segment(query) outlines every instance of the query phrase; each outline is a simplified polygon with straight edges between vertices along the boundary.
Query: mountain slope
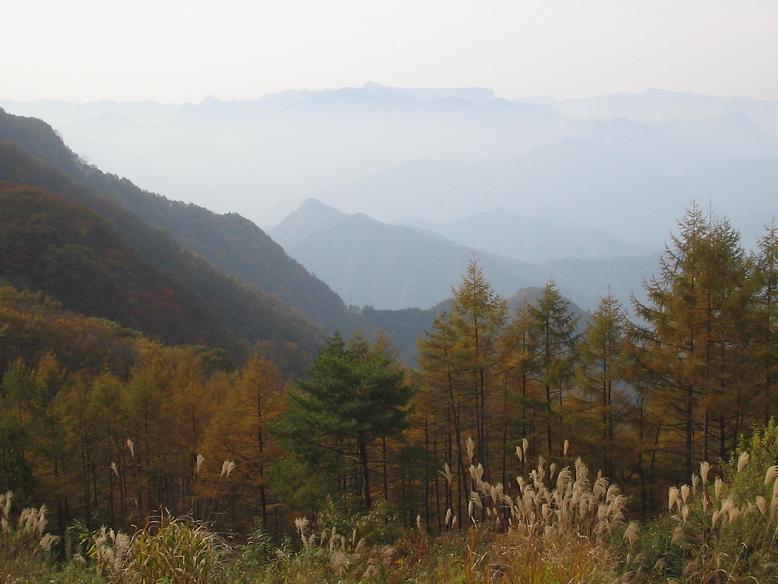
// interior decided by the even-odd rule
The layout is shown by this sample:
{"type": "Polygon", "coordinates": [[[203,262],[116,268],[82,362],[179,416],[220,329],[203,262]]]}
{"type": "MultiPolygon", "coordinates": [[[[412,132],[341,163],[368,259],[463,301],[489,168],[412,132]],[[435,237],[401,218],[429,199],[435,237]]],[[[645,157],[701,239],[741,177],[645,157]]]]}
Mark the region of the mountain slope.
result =
{"type": "Polygon", "coordinates": [[[65,174],[72,180],[101,193],[109,193],[147,224],[166,231],[183,247],[205,258],[221,270],[282,299],[296,308],[309,318],[331,329],[352,330],[356,325],[354,315],[348,311],[341,299],[324,283],[310,275],[302,265],[287,256],[281,247],[253,223],[234,213],[220,215],[195,205],[172,201],[164,197],[142,190],[129,181],[100,171],[83,163],[44,122],[31,118],[23,118],[6,114],[0,110],[0,140],[9,140],[30,154],[39,158],[65,174]]]}
{"type": "MultiPolygon", "coordinates": [[[[449,295],[450,286],[458,281],[472,252],[435,235],[412,228],[385,224],[362,214],[349,215],[340,213],[314,200],[308,200],[299,209],[271,231],[272,236],[294,257],[327,282],[349,303],[391,309],[430,306],[449,295]]],[[[519,275],[504,271],[498,266],[488,262],[484,266],[486,275],[500,289],[514,290],[531,283],[519,275]]]]}
{"type": "MultiPolygon", "coordinates": [[[[326,281],[350,303],[384,309],[395,309],[432,306],[441,299],[449,296],[451,287],[457,284],[474,250],[456,244],[438,235],[420,229],[383,223],[362,214],[346,214],[315,200],[309,200],[271,231],[272,236],[294,257],[326,281]]],[[[549,278],[555,278],[564,294],[585,307],[594,307],[599,299],[610,287],[613,294],[627,302],[632,291],[640,293],[642,278],[650,275],[656,267],[656,255],[591,261],[585,260],[562,260],[536,264],[486,253],[477,252],[485,274],[498,293],[508,296],[521,287],[542,285],[549,278]]]]}
{"type": "Polygon", "coordinates": [[[124,246],[110,223],[88,209],[34,187],[5,183],[0,189],[0,278],[19,288],[44,291],[62,302],[66,308],[85,314],[104,317],[159,337],[171,343],[189,343],[230,345],[229,333],[190,293],[161,275],[124,246]]]}
{"type": "Polygon", "coordinates": [[[70,202],[85,206],[110,222],[120,237],[122,244],[132,250],[147,264],[193,296],[218,322],[220,327],[229,330],[232,340],[245,346],[260,340],[277,341],[290,341],[308,350],[313,350],[318,342],[319,332],[313,325],[295,310],[274,297],[242,283],[218,270],[205,260],[183,249],[165,233],[149,226],[125,208],[114,198],[99,194],[73,182],[64,174],[7,142],[0,142],[0,180],[35,186],[46,190],[70,202]]]}

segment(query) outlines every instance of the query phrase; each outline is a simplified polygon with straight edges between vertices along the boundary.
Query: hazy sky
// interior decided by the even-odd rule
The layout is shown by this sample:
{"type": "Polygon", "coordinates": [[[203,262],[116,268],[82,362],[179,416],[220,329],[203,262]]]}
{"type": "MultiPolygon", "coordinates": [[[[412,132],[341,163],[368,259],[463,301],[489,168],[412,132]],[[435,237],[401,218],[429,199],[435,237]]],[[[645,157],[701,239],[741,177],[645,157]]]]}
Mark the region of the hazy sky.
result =
{"type": "Polygon", "coordinates": [[[778,0],[511,0],[507,1],[411,0],[236,1],[232,0],[3,0],[0,9],[0,98],[92,100],[106,98],[127,100],[198,101],[211,94],[223,99],[248,98],[289,88],[320,88],[362,84],[369,80],[397,86],[490,86],[505,98],[531,95],[578,96],[659,88],[712,94],[778,98],[778,0]]]}

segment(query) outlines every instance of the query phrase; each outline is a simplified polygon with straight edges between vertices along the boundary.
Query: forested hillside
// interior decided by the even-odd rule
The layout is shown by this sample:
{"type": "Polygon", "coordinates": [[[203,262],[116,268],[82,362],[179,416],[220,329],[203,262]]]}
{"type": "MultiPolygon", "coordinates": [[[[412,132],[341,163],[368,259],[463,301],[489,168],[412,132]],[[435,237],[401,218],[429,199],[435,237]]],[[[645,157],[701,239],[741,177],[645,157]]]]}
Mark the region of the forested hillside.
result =
{"type": "Polygon", "coordinates": [[[355,317],[347,309],[340,298],[322,282],[309,274],[299,263],[287,256],[278,244],[253,223],[234,213],[220,215],[198,206],[170,200],[162,196],[142,190],[128,180],[106,173],[84,163],[45,122],[37,119],[14,116],[0,110],[0,141],[9,141],[24,151],[63,173],[69,180],[94,192],[111,196],[148,225],[163,230],[180,246],[206,259],[220,270],[281,299],[296,308],[308,318],[329,329],[339,328],[351,331],[356,328],[355,317]]]}
{"type": "MultiPolygon", "coordinates": [[[[320,334],[317,328],[294,309],[275,297],[264,293],[218,270],[201,257],[183,249],[165,233],[146,224],[112,196],[99,193],[72,181],[65,175],[36,158],[31,157],[9,142],[0,143],[0,180],[39,187],[68,201],[85,206],[109,221],[124,245],[135,252],[144,262],[191,295],[220,323],[216,326],[227,330],[232,338],[231,346],[250,344],[258,340],[289,341],[311,352],[316,345],[320,334]]],[[[199,338],[208,338],[209,330],[199,332],[199,338]]]]}
{"type": "Polygon", "coordinates": [[[37,188],[23,185],[0,184],[0,247],[3,251],[0,261],[0,279],[20,288],[43,291],[61,301],[67,308],[80,313],[105,317],[172,343],[195,343],[229,347],[233,342],[226,327],[215,318],[187,291],[165,278],[124,246],[109,221],[102,219],[92,211],[37,188]]]}

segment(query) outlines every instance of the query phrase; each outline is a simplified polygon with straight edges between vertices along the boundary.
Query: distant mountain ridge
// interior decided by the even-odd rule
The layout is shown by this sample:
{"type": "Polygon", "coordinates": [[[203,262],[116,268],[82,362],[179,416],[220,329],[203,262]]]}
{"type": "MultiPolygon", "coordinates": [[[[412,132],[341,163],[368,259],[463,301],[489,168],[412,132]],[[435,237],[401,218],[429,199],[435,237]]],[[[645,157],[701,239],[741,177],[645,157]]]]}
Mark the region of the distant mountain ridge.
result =
{"type": "Polygon", "coordinates": [[[434,232],[460,245],[530,262],[540,262],[557,259],[588,259],[593,260],[618,257],[649,255],[657,251],[659,247],[623,241],[605,231],[581,228],[575,229],[562,228],[550,221],[523,216],[505,208],[498,207],[451,221],[435,223],[411,218],[399,218],[398,224],[421,228],[434,232]]]}
{"type": "Polygon", "coordinates": [[[369,209],[370,215],[392,223],[409,216],[424,221],[448,221],[498,206],[520,214],[548,219],[563,228],[607,231],[620,240],[660,247],[683,210],[693,199],[728,217],[742,229],[746,245],[751,246],[776,210],[774,202],[778,196],[778,140],[765,133],[745,116],[736,114],[714,119],[673,123],[641,123],[623,119],[593,123],[588,136],[571,137],[534,149],[518,157],[466,162],[455,160],[418,159],[375,172],[321,193],[319,198],[349,212],[369,209]]]}
{"type": "MultiPolygon", "coordinates": [[[[475,250],[459,245],[439,235],[415,228],[384,223],[362,214],[347,214],[315,200],[308,200],[271,231],[271,235],[294,257],[327,282],[350,304],[370,306],[377,309],[397,309],[432,306],[450,294],[450,289],[459,282],[464,269],[475,250]]],[[[593,307],[610,286],[612,293],[627,303],[632,292],[640,295],[642,278],[650,276],[656,268],[657,255],[592,261],[584,260],[559,260],[542,263],[531,263],[478,251],[478,255],[486,277],[500,294],[507,296],[522,288],[541,285],[551,277],[556,279],[563,293],[584,307],[593,307]]]]}
{"type": "Polygon", "coordinates": [[[587,132],[588,122],[567,120],[555,111],[498,98],[487,88],[398,88],[369,83],[362,86],[310,91],[296,90],[239,101],[209,98],[195,104],[163,104],[108,102],[73,104],[58,102],[0,102],[12,113],[37,116],[49,121],[82,156],[101,167],[109,168],[156,192],[221,212],[236,211],[259,224],[276,224],[291,208],[275,209],[285,201],[297,202],[324,189],[335,188],[346,180],[417,158],[480,159],[487,153],[518,155],[533,147],[587,132]]]}
{"type": "Polygon", "coordinates": [[[362,86],[317,90],[292,90],[245,100],[206,99],[193,105],[106,101],[81,104],[47,101],[26,103],[1,101],[11,111],[45,118],[64,134],[69,144],[88,159],[165,195],[225,213],[233,210],[263,226],[278,222],[306,197],[313,196],[348,212],[362,212],[386,222],[405,216],[442,222],[500,205],[520,214],[548,219],[561,226],[606,230],[621,240],[661,245],[678,213],[694,198],[731,217],[751,240],[774,211],[769,200],[776,198],[778,100],[727,98],[657,90],[573,99],[532,98],[504,100],[486,88],[401,88],[369,83],[362,86]]]}
{"type": "Polygon", "coordinates": [[[517,100],[539,106],[551,107],[568,116],[582,118],[602,118],[609,119],[624,117],[639,121],[658,121],[674,119],[691,121],[717,117],[738,113],[746,114],[754,122],[778,138],[778,100],[762,99],[743,97],[719,97],[686,92],[679,92],[656,89],[651,89],[637,93],[619,93],[591,97],[562,99],[558,100],[551,98],[517,100]]]}

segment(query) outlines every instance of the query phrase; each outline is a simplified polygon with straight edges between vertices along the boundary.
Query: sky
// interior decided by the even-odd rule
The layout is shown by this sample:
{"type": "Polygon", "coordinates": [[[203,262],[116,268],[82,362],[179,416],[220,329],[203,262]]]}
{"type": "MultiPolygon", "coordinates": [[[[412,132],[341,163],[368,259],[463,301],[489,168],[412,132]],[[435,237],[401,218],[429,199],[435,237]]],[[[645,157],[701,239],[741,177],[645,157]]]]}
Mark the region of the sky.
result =
{"type": "Polygon", "coordinates": [[[361,85],[368,81],[397,86],[449,87],[488,86],[504,97],[549,95],[564,98],[657,88],[717,95],[778,99],[778,0],[484,0],[476,1],[444,0],[270,0],[239,1],[233,0],[3,0],[0,12],[0,98],[24,100],[45,99],[88,101],[103,99],[197,102],[210,95],[223,99],[246,99],[291,88],[318,89],[361,85]]]}

